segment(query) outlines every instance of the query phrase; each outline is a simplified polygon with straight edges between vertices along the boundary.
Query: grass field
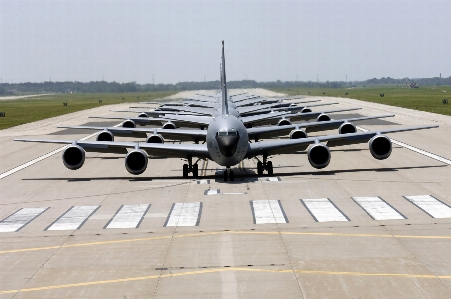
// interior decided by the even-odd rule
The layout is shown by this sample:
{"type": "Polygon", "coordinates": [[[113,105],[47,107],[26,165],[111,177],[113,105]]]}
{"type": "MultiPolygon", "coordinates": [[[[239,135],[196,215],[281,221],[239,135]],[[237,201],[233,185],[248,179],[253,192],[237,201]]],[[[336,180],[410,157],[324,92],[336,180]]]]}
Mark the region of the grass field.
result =
{"type": "Polygon", "coordinates": [[[131,102],[152,101],[177,93],[175,92],[158,92],[136,93],[95,94],[59,94],[42,96],[13,100],[0,100],[0,112],[4,112],[6,116],[0,118],[0,129],[4,129],[15,126],[52,117],[92,108],[99,107],[100,105],[119,104],[117,103],[131,102]],[[67,107],[62,104],[67,102],[67,107]],[[100,99],[103,103],[98,103],[100,99]]]}
{"type": "Polygon", "coordinates": [[[413,109],[435,113],[446,115],[451,115],[451,86],[440,86],[436,87],[424,86],[414,89],[404,87],[388,86],[381,86],[379,87],[372,87],[347,89],[343,88],[295,88],[271,89],[271,90],[287,94],[291,96],[298,95],[327,96],[349,98],[378,103],[400,107],[413,109]],[[442,99],[448,99],[449,104],[443,104],[442,99]],[[384,97],[379,96],[383,93],[384,97]]]}

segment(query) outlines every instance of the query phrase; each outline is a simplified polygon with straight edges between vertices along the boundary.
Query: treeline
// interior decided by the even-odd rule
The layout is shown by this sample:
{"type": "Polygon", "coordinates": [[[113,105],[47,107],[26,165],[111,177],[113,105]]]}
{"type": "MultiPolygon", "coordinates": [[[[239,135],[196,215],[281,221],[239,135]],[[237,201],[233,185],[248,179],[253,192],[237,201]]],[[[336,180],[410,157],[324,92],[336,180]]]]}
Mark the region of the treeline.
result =
{"type": "MultiPolygon", "coordinates": [[[[100,81],[82,82],[52,82],[49,81],[40,83],[6,83],[0,84],[0,95],[36,93],[113,93],[136,92],[171,91],[197,90],[204,89],[208,90],[220,88],[220,81],[194,82],[180,82],[176,84],[138,84],[135,82],[124,83],[100,81]]],[[[381,85],[393,84],[398,85],[409,84],[414,82],[418,85],[430,86],[451,85],[451,77],[447,78],[441,78],[437,77],[431,78],[410,79],[406,78],[402,79],[395,79],[388,77],[384,77],[379,79],[375,78],[364,81],[355,81],[351,82],[337,81],[316,82],[310,81],[306,82],[302,81],[289,81],[259,82],[252,80],[231,81],[227,82],[228,88],[294,88],[299,87],[316,88],[343,88],[353,86],[381,85]]]]}

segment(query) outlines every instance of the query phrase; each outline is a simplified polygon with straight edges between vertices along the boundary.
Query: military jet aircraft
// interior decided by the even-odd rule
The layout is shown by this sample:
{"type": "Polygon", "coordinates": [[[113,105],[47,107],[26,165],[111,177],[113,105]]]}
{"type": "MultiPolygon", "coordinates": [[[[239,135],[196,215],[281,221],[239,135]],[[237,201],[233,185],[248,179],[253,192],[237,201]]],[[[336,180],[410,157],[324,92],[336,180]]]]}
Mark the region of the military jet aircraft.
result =
{"type": "Polygon", "coordinates": [[[257,171],[260,175],[265,168],[269,175],[273,173],[272,162],[266,159],[272,155],[307,150],[308,159],[313,168],[322,169],[329,164],[331,157],[329,147],[368,142],[370,152],[374,158],[381,160],[389,157],[392,150],[392,144],[390,139],[384,134],[438,127],[437,125],[381,130],[296,139],[276,140],[250,143],[247,129],[242,121],[234,115],[230,114],[228,109],[224,45],[223,41],[222,48],[221,88],[222,102],[222,110],[221,114],[210,119],[208,125],[205,144],[172,144],[129,142],[69,140],[15,139],[17,141],[68,144],[62,155],[63,162],[66,167],[73,170],[81,168],[85,160],[85,152],[125,153],[125,166],[128,172],[136,175],[141,174],[146,170],[148,162],[148,155],[167,157],[178,157],[186,159],[189,163],[183,165],[183,177],[187,177],[189,172],[192,172],[194,177],[198,176],[198,163],[193,163],[193,159],[210,159],[227,168],[224,174],[224,180],[234,180],[234,174],[230,167],[236,165],[246,158],[254,158],[263,157],[257,164],[257,171]]]}

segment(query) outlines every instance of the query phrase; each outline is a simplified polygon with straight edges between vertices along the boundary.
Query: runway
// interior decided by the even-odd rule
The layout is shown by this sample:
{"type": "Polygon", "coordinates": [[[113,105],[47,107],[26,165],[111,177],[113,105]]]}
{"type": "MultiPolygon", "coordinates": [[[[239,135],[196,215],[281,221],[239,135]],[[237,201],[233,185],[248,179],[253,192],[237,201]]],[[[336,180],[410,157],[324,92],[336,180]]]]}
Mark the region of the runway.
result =
{"type": "MultiPolygon", "coordinates": [[[[106,106],[0,131],[0,298],[327,298],[451,298],[451,220],[450,147],[451,117],[343,98],[317,97],[324,102],[340,102],[332,108],[363,107],[354,114],[335,114],[333,118],[394,113],[396,117],[356,123],[359,128],[371,130],[390,127],[438,124],[440,128],[387,135],[397,141],[389,158],[381,161],[373,159],[366,144],[332,148],[330,165],[321,171],[311,167],[305,153],[273,156],[274,176],[256,176],[256,160],[246,160],[235,167],[235,182],[222,182],[223,168],[211,161],[199,162],[200,179],[182,179],[182,161],[178,159],[150,159],[148,169],[140,176],[129,175],[124,166],[124,156],[88,153],[84,166],[76,171],[66,170],[61,159],[61,145],[22,143],[11,141],[17,137],[60,139],[85,138],[93,133],[58,129],[56,125],[81,125],[94,122],[86,116],[108,116],[119,115],[108,110],[125,109],[131,104],[106,106]]],[[[270,96],[270,91],[250,90],[250,92],[270,96]]],[[[335,130],[310,134],[313,135],[336,134],[335,130]]]]}

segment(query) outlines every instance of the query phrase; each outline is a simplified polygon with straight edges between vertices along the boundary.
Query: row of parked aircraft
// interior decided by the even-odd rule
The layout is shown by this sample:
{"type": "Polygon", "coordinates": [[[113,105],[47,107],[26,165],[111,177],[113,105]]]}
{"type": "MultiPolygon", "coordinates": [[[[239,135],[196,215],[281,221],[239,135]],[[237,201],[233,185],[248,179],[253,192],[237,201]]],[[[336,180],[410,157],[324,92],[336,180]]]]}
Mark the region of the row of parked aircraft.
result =
{"type": "MultiPolygon", "coordinates": [[[[99,130],[96,141],[78,140],[14,139],[18,141],[68,144],[62,155],[63,162],[66,167],[73,170],[79,169],[84,164],[86,152],[125,154],[125,166],[128,172],[135,175],[141,174],[146,170],[149,156],[184,158],[188,162],[183,165],[183,178],[192,173],[193,177],[198,177],[198,162],[203,159],[209,159],[227,168],[224,172],[224,181],[234,181],[234,172],[230,169],[245,159],[257,158],[257,172],[260,176],[265,170],[269,175],[273,175],[273,164],[268,158],[275,155],[300,151],[307,151],[308,160],[313,167],[320,169],[328,165],[331,158],[330,147],[368,142],[370,152],[374,158],[382,160],[389,157],[392,150],[392,142],[385,134],[390,133],[432,128],[437,126],[433,125],[362,132],[358,132],[353,122],[395,116],[389,115],[351,118],[343,120],[332,120],[329,113],[357,110],[361,108],[337,109],[318,112],[313,112],[311,108],[334,104],[311,103],[316,101],[285,102],[284,99],[267,99],[247,93],[228,96],[227,91],[224,46],[224,41],[222,46],[221,79],[221,88],[216,96],[197,95],[180,103],[171,103],[163,105],[156,109],[143,111],[129,110],[119,112],[137,112],[139,117],[131,118],[102,117],[106,119],[119,119],[123,121],[121,127],[65,126],[60,128],[99,130]],[[308,137],[308,133],[338,128],[338,134],[324,136],[308,137]],[[143,138],[143,142],[122,142],[114,141],[115,136],[126,137],[143,138]],[[165,138],[186,141],[192,141],[178,144],[165,143],[165,138]],[[136,125],[143,126],[147,125],[162,126],[162,128],[140,128],[136,125]],[[290,138],[261,141],[263,139],[286,136],[290,138]],[[311,120],[315,121],[297,123],[293,122],[311,120]]],[[[130,107],[132,108],[147,109],[146,107],[130,107]]]]}

